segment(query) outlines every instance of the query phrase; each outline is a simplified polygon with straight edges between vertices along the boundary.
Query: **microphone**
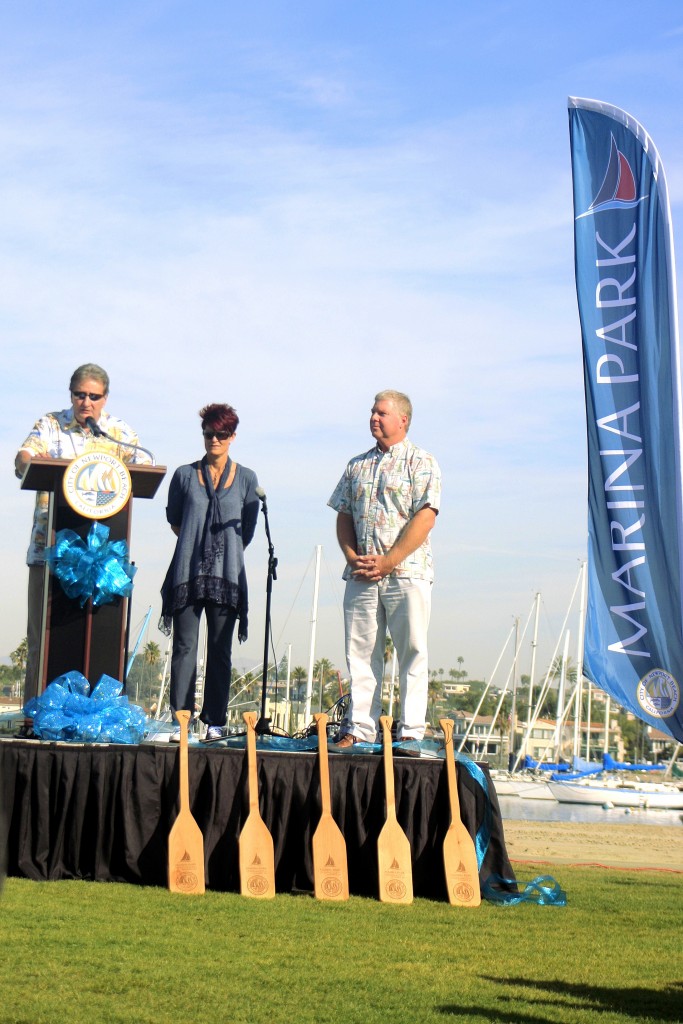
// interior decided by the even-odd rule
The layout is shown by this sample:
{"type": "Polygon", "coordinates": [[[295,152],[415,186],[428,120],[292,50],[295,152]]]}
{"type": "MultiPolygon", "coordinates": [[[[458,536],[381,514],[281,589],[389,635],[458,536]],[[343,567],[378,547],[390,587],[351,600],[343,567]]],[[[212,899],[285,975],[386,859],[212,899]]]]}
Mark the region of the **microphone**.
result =
{"type": "MultiPolygon", "coordinates": [[[[104,438],[119,446],[123,446],[136,451],[141,451],[150,457],[152,466],[156,466],[156,461],[152,452],[142,446],[111,437],[109,434],[102,430],[93,417],[86,417],[85,424],[91,431],[94,436],[104,438]]],[[[262,496],[265,498],[265,491],[262,496]]]]}
{"type": "Polygon", "coordinates": [[[261,487],[259,486],[255,488],[255,492],[257,496],[261,501],[265,503],[266,497],[266,491],[261,487]]]}
{"type": "Polygon", "coordinates": [[[90,430],[95,437],[108,437],[105,433],[99,426],[95,419],[91,416],[85,419],[85,424],[90,430]]]}

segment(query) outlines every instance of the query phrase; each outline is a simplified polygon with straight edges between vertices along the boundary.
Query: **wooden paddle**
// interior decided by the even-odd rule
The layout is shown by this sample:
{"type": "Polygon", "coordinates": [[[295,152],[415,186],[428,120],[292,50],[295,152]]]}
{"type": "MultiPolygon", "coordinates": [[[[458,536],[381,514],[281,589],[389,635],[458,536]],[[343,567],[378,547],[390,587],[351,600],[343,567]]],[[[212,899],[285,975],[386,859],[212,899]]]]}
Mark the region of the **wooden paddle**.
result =
{"type": "Polygon", "coordinates": [[[467,907],[476,907],[480,905],[481,899],[476,849],[471,835],[461,820],[453,744],[453,722],[449,719],[442,719],[439,723],[444,733],[445,743],[445,755],[450,806],[450,824],[444,840],[443,857],[448,898],[451,905],[467,907]]]}
{"type": "Polygon", "coordinates": [[[378,839],[379,899],[383,902],[406,904],[412,903],[413,893],[411,851],[408,839],[398,822],[396,816],[391,729],[393,719],[389,716],[380,716],[380,722],[382,729],[386,803],[386,820],[378,839]]]}
{"type": "Polygon", "coordinates": [[[319,749],[319,765],[322,813],[312,841],[314,885],[314,894],[317,899],[340,901],[349,900],[349,890],[346,846],[344,837],[333,817],[331,811],[330,781],[327,742],[327,728],[328,716],[324,713],[318,713],[313,716],[317,725],[319,749]]]}
{"type": "Polygon", "coordinates": [[[249,813],[239,836],[239,862],[241,895],[256,898],[273,898],[275,894],[274,850],[272,837],[260,814],[259,806],[255,726],[257,721],[257,712],[245,712],[243,718],[247,727],[247,745],[249,800],[249,813]]]}
{"type": "Polygon", "coordinates": [[[191,813],[189,801],[188,737],[188,725],[191,712],[182,710],[175,713],[180,726],[179,773],[180,809],[169,834],[168,845],[168,888],[173,892],[192,894],[203,894],[205,889],[204,848],[202,833],[191,813]]]}

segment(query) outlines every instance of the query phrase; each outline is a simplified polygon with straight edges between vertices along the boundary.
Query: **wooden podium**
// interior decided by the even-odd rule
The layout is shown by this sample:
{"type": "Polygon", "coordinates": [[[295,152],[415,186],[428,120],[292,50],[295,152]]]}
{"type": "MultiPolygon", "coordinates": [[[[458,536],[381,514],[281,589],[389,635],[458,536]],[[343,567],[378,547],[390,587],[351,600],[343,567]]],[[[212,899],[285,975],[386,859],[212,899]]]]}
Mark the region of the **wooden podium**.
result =
{"type": "MultiPolygon", "coordinates": [[[[128,598],[93,608],[91,599],[81,608],[79,601],[68,598],[46,565],[42,612],[39,693],[56,677],[73,670],[81,671],[93,687],[103,673],[123,682],[128,598]]],[[[35,458],[28,464],[21,482],[21,489],[50,492],[47,543],[53,546],[57,532],[63,529],[71,529],[85,541],[95,520],[81,515],[72,509],[65,498],[62,485],[63,475],[71,460],[35,458]]],[[[152,499],[167,471],[165,466],[134,465],[126,463],[131,479],[133,497],[152,499]]],[[[123,509],[110,516],[96,520],[109,528],[109,541],[125,540],[130,548],[132,503],[130,499],[123,509]]]]}

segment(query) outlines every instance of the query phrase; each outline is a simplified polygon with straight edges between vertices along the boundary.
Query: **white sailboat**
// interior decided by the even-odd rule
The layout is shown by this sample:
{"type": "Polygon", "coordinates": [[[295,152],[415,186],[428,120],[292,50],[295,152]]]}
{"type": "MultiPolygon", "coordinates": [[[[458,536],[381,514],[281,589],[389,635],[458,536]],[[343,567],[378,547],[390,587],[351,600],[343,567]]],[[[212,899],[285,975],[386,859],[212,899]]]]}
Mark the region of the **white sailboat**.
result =
{"type": "Polygon", "coordinates": [[[593,805],[609,807],[623,807],[645,809],[683,810],[683,792],[674,783],[656,782],[606,773],[568,781],[549,781],[548,785],[555,799],[560,803],[593,805]]]}

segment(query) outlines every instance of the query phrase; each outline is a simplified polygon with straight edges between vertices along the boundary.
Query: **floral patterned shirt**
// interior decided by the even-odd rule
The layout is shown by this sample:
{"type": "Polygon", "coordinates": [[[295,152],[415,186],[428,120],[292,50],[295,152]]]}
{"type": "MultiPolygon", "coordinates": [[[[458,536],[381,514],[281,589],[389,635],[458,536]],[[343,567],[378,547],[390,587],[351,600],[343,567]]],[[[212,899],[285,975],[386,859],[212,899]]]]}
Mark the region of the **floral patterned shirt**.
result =
{"type": "MultiPolygon", "coordinates": [[[[73,415],[73,410],[69,408],[58,412],[50,412],[37,421],[19,450],[30,452],[32,456],[66,459],[71,460],[87,452],[96,451],[113,451],[121,461],[137,464],[151,464],[151,459],[143,452],[122,446],[116,446],[105,438],[97,437],[83,429],[73,415]]],[[[32,532],[27,557],[27,565],[43,565],[46,542],[49,498],[49,492],[37,492],[32,532]]],[[[137,434],[123,421],[103,411],[99,420],[100,428],[113,438],[133,444],[138,444],[137,434]]]]}
{"type": "MultiPolygon", "coordinates": [[[[438,513],[441,493],[441,472],[434,456],[405,439],[384,452],[377,446],[351,460],[328,503],[335,511],[352,515],[359,554],[386,554],[408,521],[423,508],[430,507],[438,513]]],[[[400,577],[433,580],[433,562],[429,535],[421,546],[395,568],[390,575],[400,577]]],[[[347,565],[343,578],[349,579],[352,568],[347,565]]]]}

